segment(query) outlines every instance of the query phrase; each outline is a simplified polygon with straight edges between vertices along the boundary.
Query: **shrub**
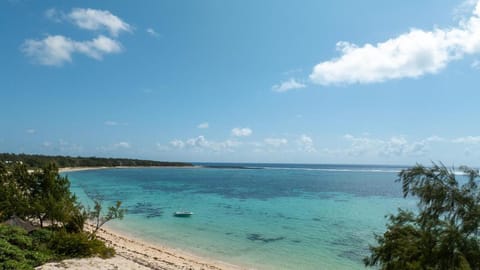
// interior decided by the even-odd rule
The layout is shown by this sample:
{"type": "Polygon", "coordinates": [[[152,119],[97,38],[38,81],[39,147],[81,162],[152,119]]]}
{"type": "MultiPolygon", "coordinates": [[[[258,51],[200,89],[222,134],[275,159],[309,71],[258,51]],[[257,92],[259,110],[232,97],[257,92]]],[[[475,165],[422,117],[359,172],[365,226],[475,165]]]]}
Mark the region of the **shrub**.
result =
{"type": "Polygon", "coordinates": [[[1,269],[33,269],[33,267],[40,265],[54,258],[54,257],[50,252],[40,245],[33,244],[37,241],[26,233],[23,229],[6,225],[0,225],[0,263],[1,269]]]}
{"type": "Polygon", "coordinates": [[[115,253],[113,248],[106,247],[102,241],[95,239],[89,239],[88,235],[84,233],[67,233],[63,231],[55,233],[52,239],[49,244],[49,248],[54,252],[62,257],[67,258],[77,258],[88,257],[97,255],[104,258],[112,257],[115,253]]]}

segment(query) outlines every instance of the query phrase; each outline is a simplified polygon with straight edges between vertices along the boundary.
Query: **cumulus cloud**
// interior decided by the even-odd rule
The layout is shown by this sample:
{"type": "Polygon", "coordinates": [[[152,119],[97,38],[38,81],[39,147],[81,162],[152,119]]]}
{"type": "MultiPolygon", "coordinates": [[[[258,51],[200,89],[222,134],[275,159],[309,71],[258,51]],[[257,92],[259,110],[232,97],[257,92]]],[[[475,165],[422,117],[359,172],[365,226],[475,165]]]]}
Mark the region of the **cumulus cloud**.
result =
{"type": "Polygon", "coordinates": [[[185,143],[181,140],[177,139],[173,140],[170,143],[171,146],[175,148],[181,149],[185,147],[185,143]]]}
{"type": "Polygon", "coordinates": [[[421,156],[427,153],[430,144],[434,142],[443,142],[446,140],[437,136],[432,136],[421,140],[410,142],[403,136],[393,136],[387,139],[372,138],[367,136],[362,137],[358,137],[348,134],[347,134],[342,137],[350,143],[350,147],[342,152],[348,156],[376,155],[388,157],[397,156],[421,156]]]}
{"type": "Polygon", "coordinates": [[[249,136],[254,132],[249,128],[233,128],[231,131],[232,135],[238,137],[245,137],[249,136]]]}
{"type": "Polygon", "coordinates": [[[265,138],[264,140],[265,144],[275,147],[279,147],[288,143],[288,140],[284,138],[265,138]]]}
{"type": "MultiPolygon", "coordinates": [[[[95,38],[88,40],[78,41],[62,35],[48,35],[42,39],[28,39],[24,41],[21,47],[21,51],[27,56],[31,58],[37,63],[43,65],[56,66],[60,66],[67,62],[71,62],[73,53],[82,54],[94,59],[101,60],[104,55],[122,52],[122,47],[119,41],[103,35],[99,35],[95,38]]],[[[132,32],[131,26],[119,18],[108,11],[91,9],[76,8],[67,14],[53,8],[45,11],[45,16],[49,19],[55,22],[70,22],[83,29],[92,30],[106,30],[112,37],[117,37],[120,32],[132,32]]]]}
{"type": "Polygon", "coordinates": [[[203,150],[207,150],[215,152],[220,152],[225,151],[230,152],[241,143],[233,140],[219,141],[221,142],[208,140],[203,136],[199,136],[185,140],[174,139],[170,142],[170,146],[177,149],[186,149],[203,150]]]}
{"type": "Polygon", "coordinates": [[[334,59],[317,64],[310,75],[311,82],[322,85],[328,85],[383,82],[387,80],[405,78],[416,78],[426,74],[435,74],[447,66],[449,62],[459,59],[469,54],[475,54],[480,52],[480,1],[476,1],[473,13],[468,18],[461,20],[457,27],[442,29],[438,28],[430,31],[418,29],[412,29],[408,32],[383,42],[375,44],[367,44],[360,46],[347,42],[337,42],[337,49],[341,54],[339,58],[334,59]]]}
{"type": "Polygon", "coordinates": [[[304,134],[300,136],[300,137],[297,141],[298,146],[299,144],[299,149],[300,151],[309,152],[316,152],[316,147],[315,149],[314,143],[312,138],[304,134]]]}
{"type": "Polygon", "coordinates": [[[209,124],[208,122],[204,122],[199,124],[198,123],[197,128],[201,129],[205,129],[209,128],[209,124]]]}
{"type": "Polygon", "coordinates": [[[297,81],[293,78],[291,78],[287,81],[281,82],[280,84],[274,85],[272,86],[272,90],[276,92],[285,92],[291,90],[305,88],[306,86],[306,85],[297,81]]]}
{"type": "Polygon", "coordinates": [[[67,62],[72,62],[72,55],[76,53],[85,55],[96,60],[101,60],[105,54],[110,54],[122,52],[121,44],[117,41],[101,35],[89,41],[76,41],[61,35],[52,35],[40,40],[29,39],[24,42],[21,48],[25,55],[32,58],[37,63],[43,65],[56,66],[60,66],[67,62]]]}
{"type": "Polygon", "coordinates": [[[480,142],[480,136],[465,136],[467,137],[462,137],[456,138],[451,141],[454,143],[471,144],[479,144],[480,142]]]}
{"type": "Polygon", "coordinates": [[[81,8],[74,8],[70,13],[65,16],[79,27],[83,29],[92,30],[101,30],[106,29],[112,36],[116,37],[121,32],[131,32],[132,28],[129,24],[125,22],[118,17],[114,15],[110,12],[106,10],[87,9],[81,8]]]}

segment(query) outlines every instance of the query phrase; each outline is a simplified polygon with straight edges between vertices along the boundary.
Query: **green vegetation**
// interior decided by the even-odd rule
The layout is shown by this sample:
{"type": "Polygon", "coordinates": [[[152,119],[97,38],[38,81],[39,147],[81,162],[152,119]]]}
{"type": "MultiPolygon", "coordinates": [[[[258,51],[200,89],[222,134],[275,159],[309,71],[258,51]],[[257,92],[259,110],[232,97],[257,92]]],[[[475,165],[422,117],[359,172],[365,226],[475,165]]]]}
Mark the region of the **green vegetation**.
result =
{"type": "Polygon", "coordinates": [[[50,261],[55,261],[70,258],[75,258],[95,256],[106,258],[113,256],[114,252],[113,248],[106,247],[102,241],[95,239],[89,239],[87,234],[83,233],[66,233],[64,230],[56,231],[44,229],[35,230],[29,234],[21,228],[7,225],[0,225],[0,269],[34,269],[32,268],[50,261]]]}
{"type": "Polygon", "coordinates": [[[47,165],[54,163],[58,168],[69,167],[104,167],[127,166],[143,166],[147,167],[152,166],[173,166],[178,167],[193,166],[192,164],[180,162],[168,162],[144,160],[117,158],[82,157],[56,156],[35,155],[21,154],[0,153],[0,161],[7,163],[16,163],[20,162],[24,164],[29,168],[42,168],[47,165]]]}
{"type": "Polygon", "coordinates": [[[112,220],[117,219],[123,219],[126,210],[121,208],[121,201],[117,201],[115,205],[108,208],[108,212],[102,216],[102,204],[97,198],[94,202],[94,206],[93,210],[89,212],[89,219],[93,221],[94,227],[91,233],[92,238],[95,238],[97,231],[106,223],[112,220]]]}
{"type": "Polygon", "coordinates": [[[433,164],[432,169],[419,165],[400,172],[398,181],[402,181],[404,197],[413,196],[419,199],[417,212],[401,210],[395,215],[390,215],[387,230],[383,235],[377,235],[376,239],[379,245],[370,247],[371,255],[363,260],[366,266],[378,266],[382,269],[389,270],[412,270],[416,269],[461,270],[480,269],[480,241],[479,237],[480,215],[480,190],[476,182],[479,175],[479,171],[465,167],[459,168],[467,175],[460,181],[465,183],[461,185],[455,176],[454,169],[449,169],[442,165],[433,164]]]}
{"type": "Polygon", "coordinates": [[[68,178],[58,174],[58,169],[55,164],[49,164],[40,169],[29,172],[25,164],[15,162],[7,164],[0,162],[0,222],[8,220],[26,224],[30,233],[20,227],[0,224],[0,269],[30,269],[46,262],[70,258],[96,256],[106,258],[114,255],[114,250],[105,246],[103,242],[95,238],[95,231],[108,221],[123,218],[124,211],[121,207],[121,201],[114,206],[110,207],[106,214],[102,216],[102,205],[97,200],[94,211],[89,212],[77,202],[77,198],[70,192],[68,178]],[[83,232],[83,226],[89,217],[95,222],[97,229],[91,233],[83,232]],[[39,228],[35,230],[23,220],[32,221],[38,224],[39,228]]]}

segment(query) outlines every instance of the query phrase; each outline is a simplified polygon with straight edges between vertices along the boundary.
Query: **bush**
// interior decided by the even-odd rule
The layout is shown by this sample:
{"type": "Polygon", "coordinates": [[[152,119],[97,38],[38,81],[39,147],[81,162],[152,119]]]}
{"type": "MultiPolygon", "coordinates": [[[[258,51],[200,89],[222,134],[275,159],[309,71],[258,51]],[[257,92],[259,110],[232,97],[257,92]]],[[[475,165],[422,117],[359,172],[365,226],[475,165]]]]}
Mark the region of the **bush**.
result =
{"type": "Polygon", "coordinates": [[[2,239],[9,243],[18,247],[22,249],[28,249],[32,247],[32,239],[28,236],[26,231],[21,228],[17,227],[2,225],[0,227],[0,239],[2,239]]]}
{"type": "Polygon", "coordinates": [[[49,244],[50,249],[61,257],[66,258],[78,258],[95,256],[99,256],[105,258],[112,257],[115,253],[113,248],[106,247],[104,243],[97,239],[89,239],[88,235],[84,233],[68,233],[61,231],[55,233],[52,239],[49,244]]]}
{"type": "Polygon", "coordinates": [[[52,231],[45,229],[36,230],[28,234],[23,229],[6,225],[0,225],[0,269],[4,270],[9,269],[31,269],[49,261],[60,260],[68,258],[78,258],[96,256],[103,258],[108,258],[114,256],[115,252],[113,248],[106,247],[103,241],[96,239],[90,239],[86,233],[68,233],[64,230],[56,231],[52,231]]]}
{"type": "Polygon", "coordinates": [[[0,225],[0,263],[1,269],[32,269],[36,266],[40,265],[54,258],[50,252],[40,245],[33,244],[37,241],[27,234],[26,231],[20,228],[4,225],[0,225]]]}

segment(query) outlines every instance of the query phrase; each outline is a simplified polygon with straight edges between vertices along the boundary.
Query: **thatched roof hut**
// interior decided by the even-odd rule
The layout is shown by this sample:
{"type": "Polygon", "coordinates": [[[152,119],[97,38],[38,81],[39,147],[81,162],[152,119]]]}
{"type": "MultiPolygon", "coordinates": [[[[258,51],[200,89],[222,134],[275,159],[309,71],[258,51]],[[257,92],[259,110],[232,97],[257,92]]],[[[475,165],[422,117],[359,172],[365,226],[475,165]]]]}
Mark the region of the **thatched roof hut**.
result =
{"type": "Polygon", "coordinates": [[[2,223],[5,224],[12,226],[20,227],[27,231],[27,233],[30,233],[32,231],[38,229],[30,223],[16,216],[12,216],[11,218],[4,222],[2,223]]]}

